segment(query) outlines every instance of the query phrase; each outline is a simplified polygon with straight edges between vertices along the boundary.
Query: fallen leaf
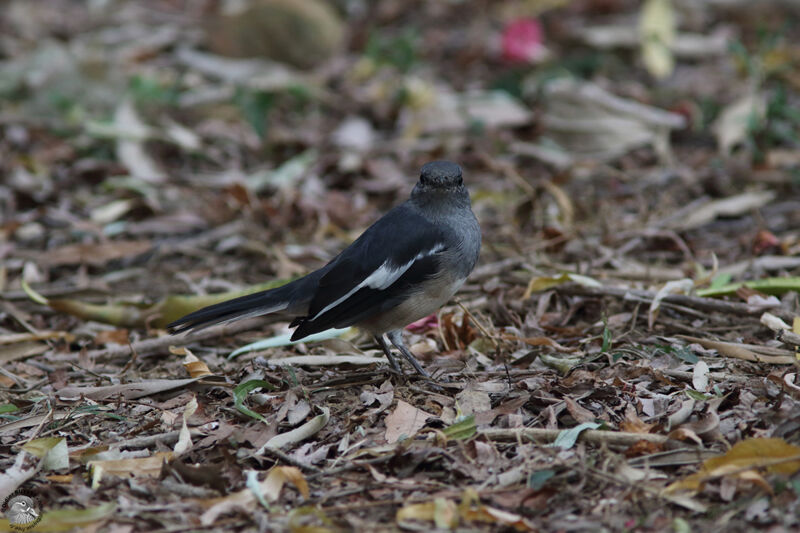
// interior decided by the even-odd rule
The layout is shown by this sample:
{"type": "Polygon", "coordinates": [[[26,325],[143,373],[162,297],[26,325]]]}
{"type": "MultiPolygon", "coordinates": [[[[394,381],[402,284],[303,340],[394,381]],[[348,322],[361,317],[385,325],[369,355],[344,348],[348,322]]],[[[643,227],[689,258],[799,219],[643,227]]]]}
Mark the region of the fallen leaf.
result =
{"type": "Polygon", "coordinates": [[[92,487],[97,488],[103,476],[108,475],[127,478],[130,477],[156,477],[160,474],[163,462],[171,459],[175,455],[171,452],[158,452],[148,457],[106,460],[93,460],[88,462],[87,466],[91,472],[92,480],[92,487]]]}
{"type": "Polygon", "coordinates": [[[652,330],[659,312],[661,301],[667,296],[673,294],[687,294],[694,288],[694,283],[692,279],[685,278],[680,280],[675,280],[667,282],[662,288],[658,290],[651,303],[648,313],[648,328],[652,330]]]}
{"type": "Polygon", "coordinates": [[[200,516],[201,523],[206,526],[213,524],[221,514],[238,509],[251,513],[256,507],[260,500],[271,502],[277,501],[284,486],[287,482],[293,484],[305,498],[309,498],[309,490],[308,485],[302,473],[297,467],[289,466],[276,466],[271,469],[263,482],[252,482],[257,472],[253,471],[248,477],[250,481],[247,488],[221,498],[206,500],[199,502],[208,509],[200,516]]]}
{"type": "Polygon", "coordinates": [[[139,255],[151,250],[152,244],[148,241],[130,241],[120,240],[91,244],[73,244],[50,250],[37,256],[37,260],[40,264],[52,267],[56,266],[78,264],[88,264],[94,266],[101,266],[110,261],[127,257],[139,255]]]}
{"type": "Polygon", "coordinates": [[[200,378],[174,380],[166,379],[158,379],[146,380],[135,383],[119,384],[105,386],[67,387],[57,390],[56,395],[63,400],[74,400],[80,398],[81,396],[95,400],[103,400],[110,397],[118,396],[131,400],[174,389],[185,387],[198,381],[200,378]]]}
{"type": "Polygon", "coordinates": [[[142,121],[130,100],[125,99],[117,108],[114,115],[114,125],[117,130],[126,132],[126,136],[121,136],[117,139],[116,150],[117,159],[127,167],[132,177],[148,183],[163,183],[166,178],[166,174],[144,148],[144,140],[150,136],[151,128],[142,121]]]}
{"type": "Polygon", "coordinates": [[[755,192],[748,192],[725,198],[708,202],[692,212],[686,217],[676,222],[677,229],[684,230],[692,229],[701,227],[721,216],[731,217],[743,215],[767,205],[775,199],[776,195],[775,191],[759,191],[755,192]]]}
{"type": "MultiPolygon", "coordinates": [[[[736,444],[725,454],[706,460],[698,472],[668,486],[665,490],[668,493],[684,490],[699,492],[707,481],[717,478],[730,475],[737,475],[745,472],[763,469],[770,473],[788,475],[793,475],[800,470],[800,446],[790,444],[782,439],[774,438],[756,438],[744,440],[736,444]]],[[[752,474],[747,474],[746,478],[755,479],[752,474]]]]}
{"type": "Polygon", "coordinates": [[[592,422],[586,422],[574,427],[561,431],[558,435],[553,443],[547,446],[553,447],[557,447],[565,450],[573,447],[577,441],[578,438],[582,432],[588,429],[595,429],[599,428],[601,424],[592,422]]]}
{"type": "Polygon", "coordinates": [[[169,350],[171,354],[175,355],[184,356],[183,366],[192,378],[200,378],[214,375],[205,363],[197,358],[188,348],[180,347],[170,346],[169,350]]]}
{"type": "MultiPolygon", "coordinates": [[[[100,526],[99,522],[107,520],[115,514],[117,507],[117,502],[109,502],[98,506],[85,508],[64,508],[48,510],[42,514],[42,520],[37,523],[33,531],[47,533],[78,530],[89,531],[94,531],[100,526]]],[[[4,518],[0,520],[0,528],[4,531],[20,531],[20,525],[11,526],[8,520],[4,518]]]]}
{"type": "Polygon", "coordinates": [[[692,381],[694,389],[700,392],[707,392],[709,387],[709,369],[708,364],[703,361],[699,361],[694,365],[692,381]]]}
{"type": "Polygon", "coordinates": [[[730,154],[736,146],[746,140],[751,131],[765,119],[767,108],[767,98],[765,93],[750,91],[724,108],[712,128],[716,136],[720,152],[725,155],[730,154]]]}
{"type": "Polygon", "coordinates": [[[458,393],[455,398],[462,415],[473,415],[491,410],[491,400],[489,396],[486,392],[473,388],[468,385],[465,389],[458,393]]]}
{"type": "Polygon", "coordinates": [[[639,25],[642,59],[646,68],[655,78],[660,79],[666,78],[673,72],[675,63],[671,47],[674,43],[676,22],[673,7],[670,0],[646,0],[641,8],[639,25]]]}
{"type": "Polygon", "coordinates": [[[328,422],[330,418],[330,412],[328,408],[324,406],[320,408],[322,413],[297,428],[287,432],[279,434],[271,438],[255,455],[261,455],[267,447],[280,449],[300,442],[312,436],[321,430],[328,422]]]}
{"type": "Polygon", "coordinates": [[[43,460],[42,464],[42,468],[46,470],[56,470],[69,468],[69,457],[66,439],[61,437],[46,437],[33,440],[23,445],[21,449],[43,460]]]}
{"type": "Polygon", "coordinates": [[[427,419],[434,416],[426,412],[416,408],[402,400],[398,400],[397,406],[393,412],[386,416],[385,421],[386,429],[385,436],[387,443],[393,443],[398,441],[401,437],[408,438],[413,437],[425,424],[427,419]]]}
{"type": "Polygon", "coordinates": [[[558,79],[548,83],[544,90],[546,114],[541,118],[546,136],[566,152],[573,161],[590,160],[606,161],[614,159],[635,148],[651,145],[662,159],[669,159],[669,130],[684,128],[687,120],[682,116],[631,100],[615,96],[594,84],[567,79],[558,79]]]}

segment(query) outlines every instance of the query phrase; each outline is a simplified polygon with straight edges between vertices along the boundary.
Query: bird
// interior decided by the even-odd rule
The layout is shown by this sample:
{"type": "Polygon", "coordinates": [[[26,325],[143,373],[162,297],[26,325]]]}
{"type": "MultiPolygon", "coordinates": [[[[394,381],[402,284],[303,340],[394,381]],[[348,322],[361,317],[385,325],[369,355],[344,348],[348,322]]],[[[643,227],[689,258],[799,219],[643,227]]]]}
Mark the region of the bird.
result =
{"type": "Polygon", "coordinates": [[[15,525],[20,525],[29,524],[37,519],[39,515],[35,507],[34,501],[31,497],[23,495],[19,495],[11,498],[8,503],[8,507],[6,514],[10,524],[15,525]]]}
{"type": "Polygon", "coordinates": [[[434,312],[449,301],[463,284],[478,260],[481,246],[481,233],[459,165],[449,161],[431,161],[422,166],[418,180],[408,199],[390,210],[364,231],[359,237],[321,268],[280,287],[236,298],[197,310],[167,325],[167,330],[174,334],[199,330],[212,325],[262,315],[273,315],[290,320],[294,330],[290,340],[295,341],[329,329],[355,326],[371,335],[384,353],[394,372],[402,372],[386,341],[390,342],[421,376],[430,377],[403,342],[402,329],[409,324],[434,312]]]}

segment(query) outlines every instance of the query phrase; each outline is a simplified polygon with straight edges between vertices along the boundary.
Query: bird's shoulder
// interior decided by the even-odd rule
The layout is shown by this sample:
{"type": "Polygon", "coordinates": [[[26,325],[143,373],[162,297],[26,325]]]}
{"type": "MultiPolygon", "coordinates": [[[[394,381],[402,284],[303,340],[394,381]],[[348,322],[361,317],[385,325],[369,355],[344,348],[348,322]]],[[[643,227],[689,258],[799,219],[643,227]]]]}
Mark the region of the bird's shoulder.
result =
{"type": "Polygon", "coordinates": [[[407,202],[392,209],[372,225],[329,264],[327,271],[320,281],[321,286],[336,285],[350,281],[357,283],[383,266],[392,267],[400,267],[414,261],[418,257],[441,251],[446,245],[445,231],[427,218],[407,202]]]}

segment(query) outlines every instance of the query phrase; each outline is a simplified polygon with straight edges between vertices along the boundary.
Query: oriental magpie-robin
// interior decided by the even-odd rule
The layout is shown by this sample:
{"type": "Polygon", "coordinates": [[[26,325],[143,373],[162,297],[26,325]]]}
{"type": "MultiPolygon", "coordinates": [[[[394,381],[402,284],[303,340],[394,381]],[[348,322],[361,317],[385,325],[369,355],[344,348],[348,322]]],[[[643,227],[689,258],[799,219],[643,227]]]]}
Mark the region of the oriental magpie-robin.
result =
{"type": "Polygon", "coordinates": [[[401,330],[410,323],[434,312],[455,294],[477,262],[481,243],[480,228],[471,208],[468,192],[463,183],[461,167],[451,162],[435,161],[422,166],[419,180],[407,201],[391,210],[371,226],[356,240],[322,268],[281,287],[237,298],[198,310],[168,325],[168,329],[173,333],[202,329],[208,326],[248,317],[270,314],[292,319],[291,326],[296,327],[291,338],[295,340],[332,328],[356,326],[370,333],[381,347],[394,370],[401,371],[387,344],[384,335],[421,375],[428,375],[402,341],[401,330]]]}

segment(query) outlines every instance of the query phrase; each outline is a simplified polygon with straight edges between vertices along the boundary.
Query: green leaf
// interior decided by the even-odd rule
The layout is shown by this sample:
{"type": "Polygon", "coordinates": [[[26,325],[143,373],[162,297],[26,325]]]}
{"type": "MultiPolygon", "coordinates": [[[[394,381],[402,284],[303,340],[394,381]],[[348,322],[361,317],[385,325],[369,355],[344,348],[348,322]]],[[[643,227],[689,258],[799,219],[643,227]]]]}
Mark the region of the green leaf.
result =
{"type": "Polygon", "coordinates": [[[798,497],[800,497],[800,478],[790,479],[790,483],[791,485],[793,490],[798,497]]]}
{"type": "Polygon", "coordinates": [[[692,529],[688,522],[682,518],[676,517],[673,521],[672,525],[675,533],[691,533],[692,529]]]}
{"type": "Polygon", "coordinates": [[[274,386],[269,382],[261,380],[250,380],[239,385],[233,389],[235,406],[239,411],[246,415],[265,423],[268,421],[263,416],[255,412],[244,406],[244,401],[247,395],[252,391],[259,388],[263,388],[269,390],[274,390],[274,386]]]}
{"type": "Polygon", "coordinates": [[[0,414],[2,414],[11,413],[19,410],[19,409],[16,405],[12,404],[8,403],[10,404],[4,404],[0,405],[0,414]]]}
{"type": "Polygon", "coordinates": [[[558,447],[565,450],[572,448],[575,444],[580,434],[587,429],[596,429],[600,427],[600,423],[590,422],[586,422],[572,428],[561,431],[554,442],[548,446],[553,447],[558,447]]]}
{"type": "Polygon", "coordinates": [[[604,327],[602,336],[602,340],[601,353],[606,353],[611,346],[611,333],[608,327],[606,318],[604,316],[604,327]]]}
{"type": "Polygon", "coordinates": [[[536,471],[531,473],[528,479],[527,486],[532,489],[539,490],[544,487],[547,481],[552,478],[556,474],[555,470],[549,469],[536,471]]]}
{"type": "MultiPolygon", "coordinates": [[[[117,506],[117,502],[110,502],[97,506],[84,509],[64,508],[51,511],[43,510],[42,519],[31,531],[38,532],[54,532],[76,530],[76,528],[87,528],[95,523],[108,518],[112,516],[116,510],[117,506]]],[[[10,531],[9,527],[8,520],[4,519],[0,521],[0,530],[5,531],[10,531]]]]}
{"type": "Polygon", "coordinates": [[[470,415],[463,418],[457,422],[449,426],[442,431],[449,439],[458,440],[466,440],[476,434],[477,430],[474,415],[470,415]]]}
{"type": "Polygon", "coordinates": [[[234,103],[238,106],[243,117],[261,139],[265,138],[268,122],[268,115],[275,102],[275,95],[269,92],[253,90],[244,88],[238,88],[234,97],[234,103]]]}
{"type": "Polygon", "coordinates": [[[670,349],[675,356],[679,359],[690,364],[696,364],[699,360],[698,356],[692,352],[688,347],[682,347],[677,349],[670,349]]]}
{"type": "Polygon", "coordinates": [[[709,288],[712,289],[718,289],[730,283],[732,276],[730,273],[720,273],[712,279],[709,288]]]}
{"type": "Polygon", "coordinates": [[[800,291],[800,277],[775,277],[758,280],[734,283],[728,283],[717,287],[713,282],[711,287],[697,291],[697,295],[703,297],[713,297],[733,295],[739,288],[744,287],[750,288],[771,295],[781,295],[791,291],[800,291]]]}
{"type": "Polygon", "coordinates": [[[686,389],[684,392],[688,397],[697,401],[706,401],[714,397],[713,395],[704,394],[704,393],[696,391],[692,389],[686,389]]]}

